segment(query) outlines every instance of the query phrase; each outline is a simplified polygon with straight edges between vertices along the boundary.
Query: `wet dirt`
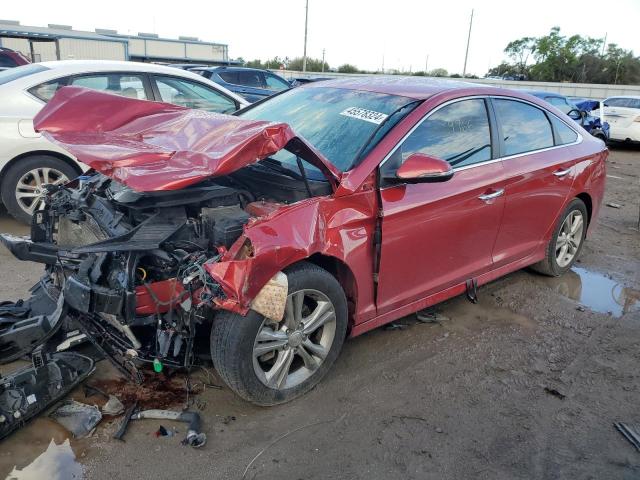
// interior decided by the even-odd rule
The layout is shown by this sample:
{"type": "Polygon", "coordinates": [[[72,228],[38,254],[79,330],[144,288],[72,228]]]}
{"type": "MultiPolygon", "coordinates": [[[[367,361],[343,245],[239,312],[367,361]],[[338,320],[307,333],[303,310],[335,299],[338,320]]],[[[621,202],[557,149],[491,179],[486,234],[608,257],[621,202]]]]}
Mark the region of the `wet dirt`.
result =
{"type": "Polygon", "coordinates": [[[584,268],[576,267],[560,277],[540,279],[540,281],[550,287],[556,292],[573,300],[595,312],[610,314],[615,317],[619,317],[626,313],[639,311],[640,307],[640,290],[625,286],[613,280],[606,275],[590,271],[584,268]]]}
{"type": "MultiPolygon", "coordinates": [[[[436,306],[436,323],[420,323],[413,315],[402,320],[404,330],[376,330],[347,342],[333,369],[311,393],[285,405],[260,409],[241,400],[227,389],[204,388],[193,407],[200,412],[208,442],[201,451],[181,446],[185,425],[162,421],[163,426],[179,430],[176,436],[157,438],[153,434],[162,422],[150,420],[131,421],[123,443],[111,439],[120,418],[104,419],[83,453],[72,440],[71,444],[88,480],[145,478],[234,479],[249,479],[462,479],[640,479],[640,456],[615,429],[612,422],[640,423],[637,398],[640,393],[640,310],[635,296],[640,287],[640,233],[637,229],[640,197],[640,148],[612,150],[606,195],[597,227],[588,239],[576,269],[565,278],[549,279],[526,270],[518,271],[479,289],[479,304],[473,305],[461,296],[436,306]],[[604,206],[608,201],[622,205],[619,209],[604,206]]],[[[0,444],[0,479],[12,470],[14,463],[24,467],[45,450],[53,433],[44,429],[37,449],[31,441],[43,419],[39,419],[0,444]]],[[[28,271],[18,263],[1,256],[0,297],[25,294],[11,272],[28,271]]],[[[114,369],[102,361],[89,383],[106,382],[108,393],[130,395],[114,369]]],[[[193,383],[224,385],[214,372],[197,371],[193,383]]],[[[174,409],[184,405],[184,383],[176,382],[174,409]]],[[[33,270],[23,285],[36,280],[39,268],[33,270]]]]}
{"type": "MultiPolygon", "coordinates": [[[[186,377],[181,374],[169,377],[163,374],[156,375],[150,373],[146,376],[144,384],[138,385],[124,378],[96,380],[87,382],[91,385],[98,388],[107,394],[113,394],[127,407],[137,402],[140,409],[168,409],[184,406],[187,396],[187,390],[186,377]]],[[[190,383],[190,396],[199,395],[202,391],[202,386],[197,383],[190,383]]]]}

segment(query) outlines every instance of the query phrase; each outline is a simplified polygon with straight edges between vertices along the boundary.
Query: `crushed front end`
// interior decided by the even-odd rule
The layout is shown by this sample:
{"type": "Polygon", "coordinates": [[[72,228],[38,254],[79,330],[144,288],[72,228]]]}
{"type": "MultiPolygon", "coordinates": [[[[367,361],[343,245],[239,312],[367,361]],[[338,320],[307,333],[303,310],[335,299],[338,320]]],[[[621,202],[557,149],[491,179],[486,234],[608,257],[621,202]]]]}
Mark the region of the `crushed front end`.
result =
{"type": "MultiPolygon", "coordinates": [[[[59,298],[40,309],[52,317],[59,317],[63,304],[67,315],[76,321],[96,346],[128,374],[140,380],[137,366],[141,362],[154,362],[173,367],[184,367],[196,362],[195,343],[198,329],[210,328],[212,300],[223,298],[225,294],[204,270],[206,264],[217,261],[240,235],[250,216],[243,208],[251,199],[248,194],[239,189],[208,181],[184,190],[142,193],[133,190],[101,174],[82,179],[82,185],[50,187],[45,207],[34,216],[30,239],[1,235],[2,242],[19,259],[46,263],[46,273],[37,289],[48,288],[57,292],[59,298]]],[[[9,347],[9,330],[0,335],[0,351],[9,347]]],[[[50,331],[40,327],[41,339],[50,331]]],[[[18,322],[12,322],[13,332],[18,322]]]]}

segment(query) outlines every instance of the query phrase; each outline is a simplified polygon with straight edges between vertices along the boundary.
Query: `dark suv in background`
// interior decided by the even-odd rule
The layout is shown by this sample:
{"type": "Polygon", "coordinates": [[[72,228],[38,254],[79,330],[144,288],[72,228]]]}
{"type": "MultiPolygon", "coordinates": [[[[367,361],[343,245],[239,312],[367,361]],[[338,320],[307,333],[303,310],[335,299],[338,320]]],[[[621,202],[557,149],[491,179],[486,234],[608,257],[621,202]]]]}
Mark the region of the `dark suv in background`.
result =
{"type": "Polygon", "coordinates": [[[288,81],[281,77],[268,71],[258,69],[239,67],[232,67],[221,66],[217,67],[199,67],[190,69],[190,70],[207,78],[223,86],[229,90],[241,96],[252,103],[267,97],[275,93],[293,87],[288,81]]]}

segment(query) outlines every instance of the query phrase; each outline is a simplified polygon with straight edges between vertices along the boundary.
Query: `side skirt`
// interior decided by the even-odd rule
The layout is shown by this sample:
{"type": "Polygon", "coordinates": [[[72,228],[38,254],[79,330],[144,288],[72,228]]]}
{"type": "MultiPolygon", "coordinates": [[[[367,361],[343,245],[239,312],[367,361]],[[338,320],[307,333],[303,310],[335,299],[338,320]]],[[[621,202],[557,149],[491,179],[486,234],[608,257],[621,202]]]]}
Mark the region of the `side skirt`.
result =
{"type": "MultiPolygon", "coordinates": [[[[446,289],[415,301],[362,323],[355,325],[351,331],[350,337],[354,337],[398,319],[466,292],[466,282],[463,282],[446,289]]],[[[528,256],[519,260],[500,267],[478,276],[476,280],[478,285],[483,285],[504,276],[509,273],[513,272],[535,263],[544,259],[544,252],[536,252],[528,256]]]]}

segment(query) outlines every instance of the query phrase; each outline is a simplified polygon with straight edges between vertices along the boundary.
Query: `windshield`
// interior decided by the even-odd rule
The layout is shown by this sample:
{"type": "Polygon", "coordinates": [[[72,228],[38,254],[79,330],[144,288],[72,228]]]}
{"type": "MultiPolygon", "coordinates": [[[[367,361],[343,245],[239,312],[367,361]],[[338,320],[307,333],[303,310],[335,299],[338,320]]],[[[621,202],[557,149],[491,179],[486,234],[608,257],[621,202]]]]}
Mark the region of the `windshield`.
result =
{"type": "Polygon", "coordinates": [[[22,66],[9,69],[4,71],[0,71],[0,85],[2,85],[17,79],[21,78],[37,73],[47,70],[49,68],[39,64],[31,64],[22,66]]]}
{"type": "MultiPolygon", "coordinates": [[[[400,96],[345,89],[324,87],[295,88],[238,114],[244,118],[287,123],[301,136],[317,149],[335,166],[342,171],[346,171],[353,167],[359,153],[380,126],[386,132],[412,109],[403,107],[416,104],[416,100],[400,96]],[[387,117],[399,111],[385,122],[387,117]]],[[[295,155],[281,149],[273,158],[287,164],[297,170],[295,155]]],[[[377,132],[373,141],[378,142],[383,136],[377,132]]],[[[366,150],[373,148],[371,142],[366,150]]]]}

